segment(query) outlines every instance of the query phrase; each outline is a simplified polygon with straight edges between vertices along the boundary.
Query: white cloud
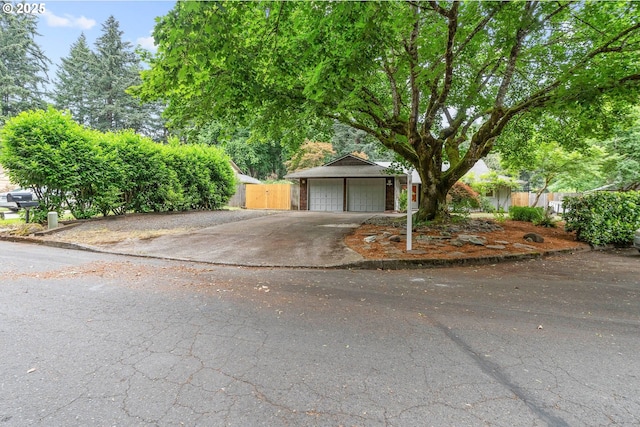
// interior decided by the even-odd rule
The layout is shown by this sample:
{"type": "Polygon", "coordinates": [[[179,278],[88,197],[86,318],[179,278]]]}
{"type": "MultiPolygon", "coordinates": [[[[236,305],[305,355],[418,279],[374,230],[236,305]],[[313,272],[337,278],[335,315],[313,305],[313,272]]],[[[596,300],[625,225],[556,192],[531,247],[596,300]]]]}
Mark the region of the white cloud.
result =
{"type": "Polygon", "coordinates": [[[88,30],[95,26],[97,22],[95,20],[87,18],[84,16],[78,17],[68,14],[66,14],[62,17],[55,15],[51,11],[47,11],[42,15],[46,21],[48,26],[53,27],[57,27],[76,28],[84,30],[88,30]]]}
{"type": "Polygon", "coordinates": [[[157,48],[155,44],[154,38],[151,36],[147,37],[141,37],[137,38],[136,43],[141,47],[145,49],[150,51],[155,52],[157,48]]]}

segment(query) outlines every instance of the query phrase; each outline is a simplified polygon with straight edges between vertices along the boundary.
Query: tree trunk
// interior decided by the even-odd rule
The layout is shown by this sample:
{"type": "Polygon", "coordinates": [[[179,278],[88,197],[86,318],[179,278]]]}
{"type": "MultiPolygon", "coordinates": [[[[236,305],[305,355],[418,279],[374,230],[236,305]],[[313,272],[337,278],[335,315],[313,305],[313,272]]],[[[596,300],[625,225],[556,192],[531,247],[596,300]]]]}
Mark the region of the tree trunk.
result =
{"type": "Polygon", "coordinates": [[[450,187],[443,188],[444,186],[440,183],[433,182],[424,184],[426,179],[422,178],[423,183],[421,187],[419,205],[419,209],[415,217],[416,221],[424,221],[445,220],[448,216],[446,197],[450,187]]]}

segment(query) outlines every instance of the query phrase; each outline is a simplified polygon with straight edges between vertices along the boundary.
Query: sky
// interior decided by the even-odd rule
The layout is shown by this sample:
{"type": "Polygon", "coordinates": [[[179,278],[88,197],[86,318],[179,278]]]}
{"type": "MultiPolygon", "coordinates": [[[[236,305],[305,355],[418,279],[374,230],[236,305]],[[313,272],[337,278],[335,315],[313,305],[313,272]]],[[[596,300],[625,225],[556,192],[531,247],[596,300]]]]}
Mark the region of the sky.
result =
{"type": "Polygon", "coordinates": [[[166,15],[174,6],[176,1],[140,0],[135,1],[83,0],[68,1],[34,0],[45,4],[45,12],[39,15],[38,30],[41,36],[35,38],[37,42],[43,50],[45,54],[52,62],[48,73],[50,79],[54,78],[61,58],[68,56],[72,44],[76,42],[79,36],[84,33],[90,47],[94,49],[95,40],[102,35],[102,25],[112,14],[120,24],[120,29],[123,33],[122,40],[131,42],[134,47],[138,45],[151,51],[155,50],[151,34],[155,24],[155,17],[166,15]]]}

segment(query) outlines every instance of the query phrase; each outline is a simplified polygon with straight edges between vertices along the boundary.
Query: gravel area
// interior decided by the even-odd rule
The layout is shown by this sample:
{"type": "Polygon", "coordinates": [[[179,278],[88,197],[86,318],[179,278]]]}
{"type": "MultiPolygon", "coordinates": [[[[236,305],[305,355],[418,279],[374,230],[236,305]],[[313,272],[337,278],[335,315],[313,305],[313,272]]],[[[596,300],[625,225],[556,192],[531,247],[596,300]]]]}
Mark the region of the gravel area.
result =
{"type": "Polygon", "coordinates": [[[188,230],[201,229],[221,224],[260,217],[277,213],[280,211],[258,210],[220,210],[218,211],[199,211],[167,213],[134,214],[122,216],[113,216],[85,221],[71,221],[66,224],[72,224],[76,222],[80,222],[80,225],[55,233],[61,236],[71,232],[76,233],[80,231],[103,230],[122,232],[135,231],[147,231],[177,229],[188,230]]]}

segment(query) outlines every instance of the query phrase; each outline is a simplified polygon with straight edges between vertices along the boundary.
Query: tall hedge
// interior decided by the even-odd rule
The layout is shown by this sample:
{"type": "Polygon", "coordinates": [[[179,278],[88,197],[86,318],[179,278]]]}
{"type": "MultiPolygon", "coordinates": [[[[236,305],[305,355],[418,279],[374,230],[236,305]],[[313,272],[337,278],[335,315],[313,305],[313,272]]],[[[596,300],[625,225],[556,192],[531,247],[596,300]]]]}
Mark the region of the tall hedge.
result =
{"type": "Polygon", "coordinates": [[[577,197],[565,198],[563,202],[565,226],[566,231],[576,231],[578,239],[596,246],[611,244],[618,245],[627,245],[632,242],[635,230],[640,229],[640,192],[599,192],[577,197]]]}
{"type": "Polygon", "coordinates": [[[76,218],[87,218],[100,213],[104,215],[131,212],[156,212],[193,209],[214,209],[222,207],[235,192],[235,175],[225,154],[215,147],[196,145],[180,145],[164,146],[132,132],[104,133],[84,128],[72,120],[69,115],[51,108],[44,110],[25,112],[9,120],[0,132],[0,162],[8,171],[10,179],[22,187],[34,189],[42,204],[34,217],[39,220],[46,218],[46,212],[53,210],[60,212],[67,207],[76,218]]]}

